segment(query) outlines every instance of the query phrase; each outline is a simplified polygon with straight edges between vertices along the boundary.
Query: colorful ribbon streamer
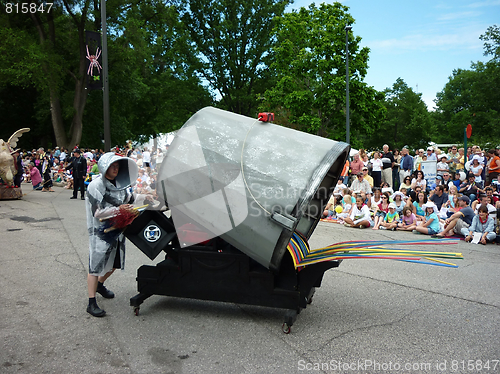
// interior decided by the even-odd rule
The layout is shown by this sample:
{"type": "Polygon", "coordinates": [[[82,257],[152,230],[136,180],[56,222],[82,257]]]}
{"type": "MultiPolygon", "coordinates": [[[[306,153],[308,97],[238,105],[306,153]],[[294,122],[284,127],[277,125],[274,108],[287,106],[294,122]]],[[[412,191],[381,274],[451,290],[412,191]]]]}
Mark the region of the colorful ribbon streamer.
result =
{"type": "MultiPolygon", "coordinates": [[[[386,247],[388,245],[435,245],[437,241],[408,241],[404,240],[394,241],[350,241],[332,244],[327,247],[311,250],[306,238],[300,233],[295,231],[287,247],[291,255],[296,269],[305,266],[326,261],[337,261],[347,259],[388,259],[439,266],[457,268],[458,266],[452,263],[439,260],[436,258],[451,259],[464,259],[461,253],[400,249],[394,249],[386,247]]],[[[456,239],[444,239],[439,241],[440,245],[458,244],[456,239]]]]}

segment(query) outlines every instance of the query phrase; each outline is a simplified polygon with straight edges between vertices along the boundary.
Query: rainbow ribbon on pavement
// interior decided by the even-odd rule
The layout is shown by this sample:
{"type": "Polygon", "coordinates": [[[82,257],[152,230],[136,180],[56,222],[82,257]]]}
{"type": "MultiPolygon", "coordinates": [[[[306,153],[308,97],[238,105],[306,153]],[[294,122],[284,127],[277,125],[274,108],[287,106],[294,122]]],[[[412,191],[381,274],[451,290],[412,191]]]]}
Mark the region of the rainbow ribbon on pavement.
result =
{"type": "MultiPolygon", "coordinates": [[[[306,238],[300,233],[296,231],[293,234],[287,248],[292,257],[296,269],[305,266],[321,262],[330,261],[337,261],[347,259],[389,259],[431,265],[458,268],[456,264],[441,260],[442,259],[463,259],[462,253],[444,252],[437,252],[421,250],[397,249],[388,248],[387,245],[435,245],[437,241],[408,241],[404,240],[396,241],[350,241],[332,244],[327,247],[311,250],[306,238]]],[[[438,242],[442,245],[458,244],[457,239],[443,239],[438,242]]]]}

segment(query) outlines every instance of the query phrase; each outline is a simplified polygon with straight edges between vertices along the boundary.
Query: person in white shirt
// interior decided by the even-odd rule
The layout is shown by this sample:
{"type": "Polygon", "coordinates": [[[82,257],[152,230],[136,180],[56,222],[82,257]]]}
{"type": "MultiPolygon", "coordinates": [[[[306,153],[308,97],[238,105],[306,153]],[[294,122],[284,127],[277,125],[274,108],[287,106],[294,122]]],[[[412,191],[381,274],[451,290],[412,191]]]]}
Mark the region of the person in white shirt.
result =
{"type": "Polygon", "coordinates": [[[352,209],[349,217],[347,217],[344,219],[346,227],[347,226],[358,228],[367,228],[373,226],[373,221],[371,218],[370,210],[367,205],[365,205],[362,197],[358,196],[356,199],[356,203],[352,209]]]}
{"type": "Polygon", "coordinates": [[[143,154],[143,167],[150,167],[151,159],[151,155],[148,149],[149,148],[144,148],[143,154]]]}

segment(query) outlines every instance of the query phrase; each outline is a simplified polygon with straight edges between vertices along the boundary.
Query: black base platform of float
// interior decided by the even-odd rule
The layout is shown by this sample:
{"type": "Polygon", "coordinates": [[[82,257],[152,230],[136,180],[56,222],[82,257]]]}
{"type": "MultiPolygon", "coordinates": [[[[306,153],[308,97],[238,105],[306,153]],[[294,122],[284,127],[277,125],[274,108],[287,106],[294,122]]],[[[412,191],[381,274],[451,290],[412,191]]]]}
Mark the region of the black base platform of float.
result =
{"type": "Polygon", "coordinates": [[[272,272],[237,250],[218,251],[204,246],[198,246],[179,250],[177,259],[168,258],[155,266],[143,265],[138,269],[137,280],[139,294],[130,299],[130,305],[134,307],[137,315],[140,306],[146,299],[154,295],[160,295],[235,303],[287,309],[284,321],[284,331],[292,326],[299,312],[310,303],[316,287],[320,287],[324,272],[331,268],[336,267],[340,264],[334,261],[310,265],[299,271],[294,269],[291,257],[285,255],[280,271],[276,274],[272,272]]]}
{"type": "Polygon", "coordinates": [[[211,239],[204,245],[181,247],[172,219],[157,211],[145,211],[125,230],[125,235],[152,260],[162,252],[166,253],[166,259],[154,266],[144,265],[139,268],[137,275],[138,294],[130,299],[130,304],[138,316],[140,306],[145,300],[154,295],[160,295],[252,305],[286,309],[282,331],[289,333],[298,313],[310,303],[316,287],[320,287],[324,272],[340,265],[337,261],[324,262],[307,266],[298,271],[294,268],[291,256],[287,252],[283,257],[278,271],[271,271],[220,238],[211,239]]]}

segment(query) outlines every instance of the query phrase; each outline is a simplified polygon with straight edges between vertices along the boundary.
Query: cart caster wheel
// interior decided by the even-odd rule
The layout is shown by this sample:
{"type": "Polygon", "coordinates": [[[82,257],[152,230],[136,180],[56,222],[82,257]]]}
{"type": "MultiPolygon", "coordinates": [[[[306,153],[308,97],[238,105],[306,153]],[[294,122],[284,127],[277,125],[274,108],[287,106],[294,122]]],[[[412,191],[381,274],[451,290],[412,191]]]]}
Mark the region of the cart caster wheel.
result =
{"type": "Polygon", "coordinates": [[[135,316],[139,316],[139,312],[140,308],[138,307],[136,307],[135,306],[134,311],[135,316]]]}
{"type": "Polygon", "coordinates": [[[291,332],[291,325],[290,327],[287,323],[283,323],[282,328],[283,333],[288,334],[291,332]]]}

